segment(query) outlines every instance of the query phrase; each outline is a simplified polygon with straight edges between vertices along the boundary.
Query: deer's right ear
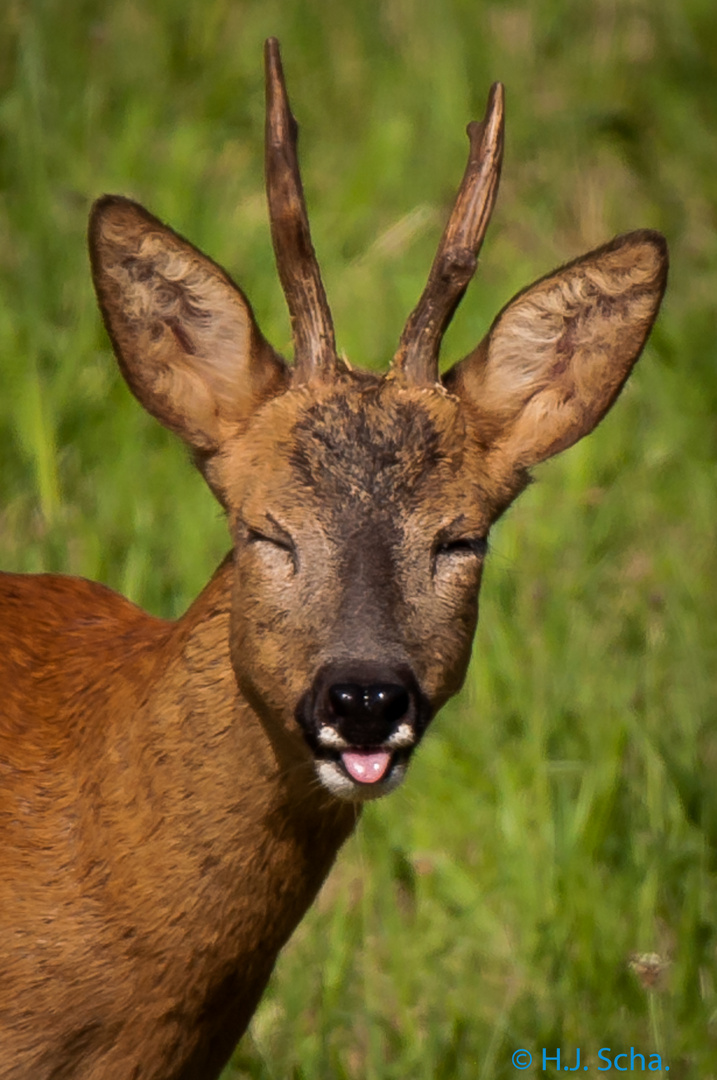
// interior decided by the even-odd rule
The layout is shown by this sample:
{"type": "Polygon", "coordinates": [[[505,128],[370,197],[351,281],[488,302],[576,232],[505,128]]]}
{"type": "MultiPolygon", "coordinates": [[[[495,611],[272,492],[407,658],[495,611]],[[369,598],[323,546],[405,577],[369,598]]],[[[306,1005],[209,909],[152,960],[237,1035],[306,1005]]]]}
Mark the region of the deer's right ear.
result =
{"type": "Polygon", "coordinates": [[[221,268],[137,204],[123,197],[107,196],[94,203],[90,219],[89,242],[94,283],[102,313],[124,377],[143,407],[190,445],[200,459],[213,454],[262,402],[287,387],[289,369],[260,333],[248,301],[221,268]]]}
{"type": "Polygon", "coordinates": [[[516,296],[498,316],[486,338],[477,349],[448,372],[444,381],[449,390],[461,397],[475,417],[482,441],[501,450],[510,469],[526,469],[570,446],[594,428],[612,404],[643,347],[655,319],[666,284],[668,259],[666,242],[659,233],[642,230],[621,237],[549,275],[516,296]]]}

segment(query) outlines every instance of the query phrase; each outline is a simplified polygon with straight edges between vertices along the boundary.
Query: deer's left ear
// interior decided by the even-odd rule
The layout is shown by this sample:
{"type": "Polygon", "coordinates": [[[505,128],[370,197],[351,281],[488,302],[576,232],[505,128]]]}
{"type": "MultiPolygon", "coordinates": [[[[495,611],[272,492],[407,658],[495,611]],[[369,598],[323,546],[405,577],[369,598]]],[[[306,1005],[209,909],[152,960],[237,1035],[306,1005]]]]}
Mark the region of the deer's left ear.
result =
{"type": "Polygon", "coordinates": [[[655,319],[666,284],[668,260],[666,242],[658,232],[638,231],[618,238],[544,278],[516,296],[497,317],[488,335],[475,351],[451,369],[443,379],[448,389],[462,398],[476,418],[481,436],[488,444],[498,444],[515,467],[527,468],[567,448],[594,428],[613,403],[643,347],[655,319]]]}

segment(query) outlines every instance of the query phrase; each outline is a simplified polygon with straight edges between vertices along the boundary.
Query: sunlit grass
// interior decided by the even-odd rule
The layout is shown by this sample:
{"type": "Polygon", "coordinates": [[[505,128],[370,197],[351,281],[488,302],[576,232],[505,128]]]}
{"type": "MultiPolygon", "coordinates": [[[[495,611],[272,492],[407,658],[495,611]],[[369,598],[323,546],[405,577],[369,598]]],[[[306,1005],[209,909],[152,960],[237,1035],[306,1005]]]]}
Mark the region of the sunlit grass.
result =
{"type": "Polygon", "coordinates": [[[301,136],[302,162],[315,239],[337,324],[339,345],[355,363],[385,365],[420,290],[467,153],[464,124],[482,113],[489,83],[500,77],[508,88],[508,131],[503,187],[477,278],[445,343],[448,362],[471,349],[511,294],[558,264],[630,227],[660,227],[669,238],[673,270],[663,314],[630,386],[596,435],[547,467],[494,533],[473,665],[464,692],[436,722],[402,792],[368,810],[315,907],[292,940],[229,1076],[364,1080],[514,1077],[512,1050],[561,1046],[594,1058],[599,1047],[665,1052],[672,1079],[717,1077],[715,720],[717,451],[717,187],[717,11],[705,0],[572,3],[379,2],[345,5],[293,0],[115,1],[6,0],[0,29],[0,557],[8,569],[67,571],[101,579],[159,614],[178,615],[204,584],[229,543],[221,514],[175,441],[140,410],[121,383],[94,308],[82,236],[91,199],[108,190],[134,195],[228,267],[248,292],[264,331],[279,348],[288,349],[289,325],[275,274],[262,193],[262,39],[279,35],[301,136]],[[656,986],[642,985],[633,957],[655,953],[665,968],[656,986]]]}

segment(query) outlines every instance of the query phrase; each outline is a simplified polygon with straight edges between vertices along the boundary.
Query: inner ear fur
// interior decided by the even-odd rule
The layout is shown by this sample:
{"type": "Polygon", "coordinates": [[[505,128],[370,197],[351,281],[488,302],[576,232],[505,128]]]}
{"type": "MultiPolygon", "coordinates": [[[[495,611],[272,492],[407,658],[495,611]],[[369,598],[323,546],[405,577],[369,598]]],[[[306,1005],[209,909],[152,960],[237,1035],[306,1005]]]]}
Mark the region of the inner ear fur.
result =
{"type": "Polygon", "coordinates": [[[262,402],[287,387],[288,368],[258,330],[249,302],[223,269],[132,200],[107,195],[94,204],[90,217],[89,242],[93,279],[103,317],[125,380],[144,408],[191,446],[200,461],[213,453],[262,402]]]}
{"type": "Polygon", "coordinates": [[[668,261],[666,241],[658,232],[643,230],[621,236],[543,278],[516,296],[499,314],[485,339],[473,352],[448,372],[444,380],[447,389],[461,397],[475,416],[481,439],[488,444],[500,444],[516,467],[528,467],[565,449],[593,429],[610,408],[641,352],[657,314],[666,284],[668,261]]]}

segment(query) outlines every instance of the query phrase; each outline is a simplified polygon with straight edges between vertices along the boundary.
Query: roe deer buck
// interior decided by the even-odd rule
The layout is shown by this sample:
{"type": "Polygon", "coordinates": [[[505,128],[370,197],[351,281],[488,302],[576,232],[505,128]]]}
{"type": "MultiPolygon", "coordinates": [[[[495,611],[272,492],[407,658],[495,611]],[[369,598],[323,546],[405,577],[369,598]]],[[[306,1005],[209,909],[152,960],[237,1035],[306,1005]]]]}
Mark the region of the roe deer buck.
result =
{"type": "Polygon", "coordinates": [[[5,1080],[205,1080],[217,1076],[251,1017],[279,952],[314,898],[341,845],[356,824],[358,803],[396,788],[431,718],[463,682],[477,616],[477,596],[489,528],[524,487],[530,467],[574,443],[598,423],[618,394],[655,320],[666,281],[667,248],[660,234],[641,230],[619,238],[535,283],[504,307],[482,344],[439,380],[440,339],[474,271],[498,184],[503,138],[503,89],[493,86],[484,122],[470,125],[469,163],[422,297],[409,319],[387,376],[354,371],[336,353],[332,323],[311,241],[296,155],[296,140],[276,40],[266,44],[266,179],[274,249],[294,331],[293,369],[264,340],[245,297],[222,269],[136,204],[120,197],[102,197],[92,211],[89,238],[95,288],[123,375],[144,407],[191,446],[200,470],[226,511],[234,548],[189,611],[176,624],[153,618],[99,584],[56,576],[3,576],[0,586],[0,822],[3,866],[0,876],[0,1076],[5,1080]]]}

